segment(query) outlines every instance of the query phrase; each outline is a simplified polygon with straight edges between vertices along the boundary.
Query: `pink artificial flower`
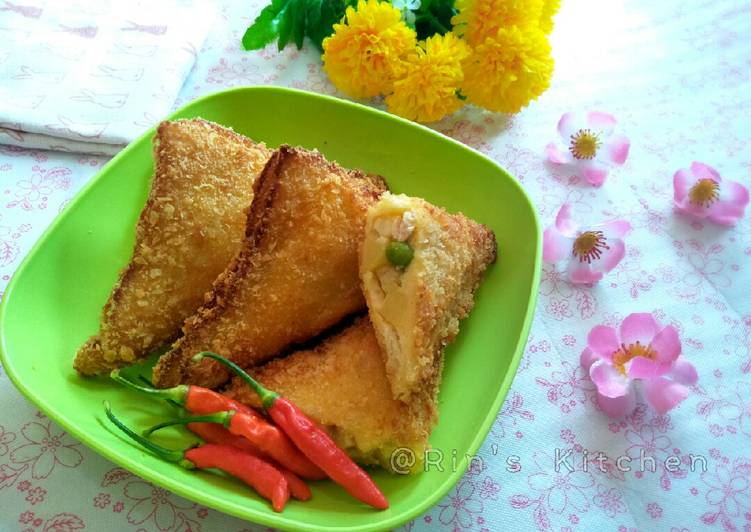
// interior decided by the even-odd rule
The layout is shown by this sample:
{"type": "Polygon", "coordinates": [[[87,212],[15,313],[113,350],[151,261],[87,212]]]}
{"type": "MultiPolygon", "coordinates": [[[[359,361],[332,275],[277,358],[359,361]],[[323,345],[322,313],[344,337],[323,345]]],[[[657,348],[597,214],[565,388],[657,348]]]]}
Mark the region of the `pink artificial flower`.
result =
{"type": "Polygon", "coordinates": [[[619,418],[633,411],[636,405],[636,382],[642,382],[645,400],[662,416],[688,396],[688,386],[697,382],[698,376],[695,367],[681,356],[681,343],[676,329],[671,324],[661,329],[651,313],[633,313],[626,317],[617,332],[613,327],[601,325],[595,326],[588,335],[588,344],[581,355],[580,362],[597,388],[597,400],[602,410],[612,418],[619,418]]]}
{"type": "Polygon", "coordinates": [[[558,213],[554,224],[546,229],[543,236],[543,259],[547,262],[555,262],[568,259],[567,269],[571,282],[579,284],[597,282],[617,265],[625,255],[625,246],[623,239],[631,230],[631,225],[625,220],[613,220],[585,228],[581,228],[571,220],[569,204],[563,204],[558,213]]]}
{"type": "Polygon", "coordinates": [[[595,111],[591,111],[583,115],[576,113],[566,113],[560,118],[557,128],[566,146],[565,150],[561,149],[553,143],[547,144],[546,151],[549,161],[558,164],[564,164],[572,166],[578,175],[587,180],[592,186],[601,186],[605,180],[611,167],[623,165],[628,156],[630,145],[628,138],[621,134],[614,134],[616,119],[610,114],[595,111]]]}
{"type": "Polygon", "coordinates": [[[719,224],[731,226],[743,216],[745,208],[749,202],[749,191],[739,183],[722,179],[715,169],[705,164],[698,162],[692,162],[690,169],[680,169],[674,175],[674,203],[677,210],[698,218],[707,218],[719,224]]]}

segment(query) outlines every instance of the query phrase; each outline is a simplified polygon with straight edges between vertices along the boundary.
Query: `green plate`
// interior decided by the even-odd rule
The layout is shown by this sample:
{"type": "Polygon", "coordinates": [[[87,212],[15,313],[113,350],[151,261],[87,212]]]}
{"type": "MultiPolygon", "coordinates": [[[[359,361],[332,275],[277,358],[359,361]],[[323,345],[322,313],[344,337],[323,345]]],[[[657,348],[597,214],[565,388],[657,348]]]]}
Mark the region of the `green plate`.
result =
{"type": "MultiPolygon", "coordinates": [[[[461,211],[495,231],[499,248],[499,261],[489,269],[470,317],[463,324],[459,339],[447,349],[440,403],[440,422],[429,441],[443,456],[441,472],[437,466],[422,474],[406,477],[375,471],[372,475],[392,503],[389,510],[378,512],[359,503],[330,481],[313,485],[313,499],[307,503],[292,502],[278,515],[252,491],[236,480],[206,472],[190,472],[162,461],[132,444],[107,424],[101,401],[107,399],[127,423],[142,428],[173,413],[167,406],[122,389],[106,379],[80,379],[71,367],[77,347],[97,329],[100,312],[121,268],[126,264],[133,244],[135,223],[146,198],[153,167],[151,144],[153,128],[117,155],[91,180],[37,242],[8,285],[0,309],[0,346],[4,368],[19,390],[56,422],[97,452],[135,474],[191,500],[241,518],[273,527],[300,530],[377,530],[397,527],[430,508],[448,492],[466,470],[468,458],[479,449],[507,393],[526,341],[535,303],[540,268],[541,236],[535,210],[519,183],[492,160],[434,131],[371,108],[325,96],[274,87],[252,87],[227,90],[194,100],[169,118],[200,117],[225,125],[273,147],[283,143],[319,149],[325,156],[351,168],[359,168],[385,176],[392,190],[422,197],[449,210],[461,211]]],[[[195,440],[176,430],[160,437],[163,443],[178,446],[195,440]]]]}

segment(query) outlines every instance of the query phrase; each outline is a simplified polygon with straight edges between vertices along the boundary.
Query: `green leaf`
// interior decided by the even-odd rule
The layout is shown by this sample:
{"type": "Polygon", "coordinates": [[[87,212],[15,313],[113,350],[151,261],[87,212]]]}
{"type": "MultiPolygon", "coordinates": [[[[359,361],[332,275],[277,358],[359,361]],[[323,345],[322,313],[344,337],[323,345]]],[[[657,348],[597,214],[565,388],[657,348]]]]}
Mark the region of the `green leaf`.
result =
{"type": "Polygon", "coordinates": [[[306,34],[322,52],[322,41],[334,32],[333,25],[340,22],[344,16],[348,3],[344,0],[314,0],[315,5],[309,5],[306,27],[306,34]]]}
{"type": "Polygon", "coordinates": [[[421,3],[420,9],[416,11],[417,18],[415,23],[418,39],[421,40],[436,34],[444,34],[452,30],[451,19],[457,12],[454,6],[454,0],[427,0],[421,3]]]}
{"type": "Polygon", "coordinates": [[[293,4],[292,10],[293,14],[292,27],[292,38],[293,38],[298,50],[302,48],[304,40],[305,34],[307,4],[309,0],[292,0],[293,4]]]}
{"type": "Polygon", "coordinates": [[[273,0],[271,4],[267,5],[261,12],[252,25],[246,31],[242,39],[242,45],[245,50],[256,50],[262,48],[274,40],[278,36],[279,32],[278,27],[290,0],[273,0]]]}
{"type": "Polygon", "coordinates": [[[294,9],[295,0],[290,0],[285,8],[280,20],[278,30],[278,34],[279,36],[277,45],[279,51],[283,50],[290,41],[293,29],[294,9]]]}

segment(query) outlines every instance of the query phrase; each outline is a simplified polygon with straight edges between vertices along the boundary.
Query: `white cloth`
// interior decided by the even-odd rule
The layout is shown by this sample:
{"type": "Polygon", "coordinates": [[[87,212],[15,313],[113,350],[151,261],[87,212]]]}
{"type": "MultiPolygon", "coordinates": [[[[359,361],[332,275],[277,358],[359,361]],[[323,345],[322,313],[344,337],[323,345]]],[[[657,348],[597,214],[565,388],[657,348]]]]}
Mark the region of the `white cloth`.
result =
{"type": "Polygon", "coordinates": [[[212,22],[214,9],[204,2],[172,0],[156,2],[24,0],[0,0],[0,143],[26,147],[98,154],[114,154],[169,111],[194,63],[212,22]]]}

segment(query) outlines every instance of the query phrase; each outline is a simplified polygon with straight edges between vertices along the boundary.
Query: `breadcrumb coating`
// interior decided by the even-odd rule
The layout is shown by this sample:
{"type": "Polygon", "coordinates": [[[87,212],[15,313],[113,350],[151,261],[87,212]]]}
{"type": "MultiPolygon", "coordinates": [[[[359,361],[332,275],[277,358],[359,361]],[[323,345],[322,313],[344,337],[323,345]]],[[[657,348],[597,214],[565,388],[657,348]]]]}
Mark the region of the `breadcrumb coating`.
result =
{"type": "MultiPolygon", "coordinates": [[[[363,317],[343,331],[310,350],[299,351],[248,371],[263,385],[289,399],[331,435],[334,440],[355,460],[364,465],[379,465],[393,473],[392,454],[396,448],[410,448],[416,460],[410,469],[413,473],[421,470],[429,436],[437,421],[438,415],[436,403],[437,381],[426,381],[418,394],[414,394],[408,403],[393,398],[379,346],[369,318],[363,317]]],[[[237,400],[255,407],[261,407],[256,394],[239,378],[235,377],[225,393],[237,400]]],[[[399,468],[398,473],[408,472],[399,468]]],[[[404,465],[396,462],[398,468],[404,465]]]]}
{"type": "Polygon", "coordinates": [[[79,349],[74,362],[75,369],[83,375],[96,375],[133,363],[176,336],[185,318],[193,314],[203,301],[204,295],[240,248],[244,233],[247,210],[253,199],[253,184],[272,153],[266,147],[221,126],[199,119],[160,123],[154,141],[155,172],[148,199],[137,224],[134,250],[130,261],[121,274],[103,309],[99,333],[92,337],[79,349]]]}
{"type": "Polygon", "coordinates": [[[491,230],[461,214],[452,214],[421,199],[387,193],[369,211],[361,253],[360,272],[371,318],[385,359],[387,372],[393,393],[397,397],[406,400],[428,380],[439,378],[435,373],[436,361],[441,358],[445,346],[454,340],[458,333],[460,321],[468,315],[474,305],[474,294],[486,269],[496,258],[496,240],[491,230]],[[407,268],[395,267],[386,257],[386,248],[391,241],[407,242],[415,253],[407,268]]]}
{"type": "Polygon", "coordinates": [[[183,325],[184,334],[155,366],[153,376],[156,386],[167,387],[186,382],[214,388],[222,384],[230,377],[225,367],[207,358],[198,365],[190,365],[190,357],[203,350],[214,351],[247,367],[266,361],[291,345],[306,341],[339,322],[343,317],[366,309],[358,273],[358,251],[363,232],[367,210],[386,188],[382,179],[347,170],[325,160],[321,154],[283,145],[271,158],[255,185],[255,200],[249,214],[243,248],[224,273],[219,276],[205,304],[183,325]]]}

